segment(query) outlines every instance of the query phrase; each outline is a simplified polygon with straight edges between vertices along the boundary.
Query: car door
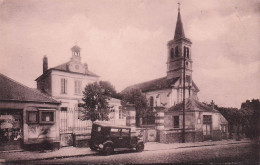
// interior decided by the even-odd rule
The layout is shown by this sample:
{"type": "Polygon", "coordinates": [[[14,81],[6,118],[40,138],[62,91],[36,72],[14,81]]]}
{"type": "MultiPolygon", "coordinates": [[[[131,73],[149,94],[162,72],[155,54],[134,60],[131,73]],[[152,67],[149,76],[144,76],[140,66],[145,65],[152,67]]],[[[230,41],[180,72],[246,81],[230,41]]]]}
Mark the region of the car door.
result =
{"type": "Polygon", "coordinates": [[[113,142],[114,144],[114,148],[116,148],[120,147],[120,143],[121,143],[119,139],[120,139],[120,135],[121,129],[115,128],[111,128],[110,133],[110,138],[113,142]]]}
{"type": "Polygon", "coordinates": [[[122,128],[120,132],[120,136],[119,139],[120,145],[119,143],[120,147],[124,148],[128,148],[130,145],[130,129],[128,128],[122,128]]]}

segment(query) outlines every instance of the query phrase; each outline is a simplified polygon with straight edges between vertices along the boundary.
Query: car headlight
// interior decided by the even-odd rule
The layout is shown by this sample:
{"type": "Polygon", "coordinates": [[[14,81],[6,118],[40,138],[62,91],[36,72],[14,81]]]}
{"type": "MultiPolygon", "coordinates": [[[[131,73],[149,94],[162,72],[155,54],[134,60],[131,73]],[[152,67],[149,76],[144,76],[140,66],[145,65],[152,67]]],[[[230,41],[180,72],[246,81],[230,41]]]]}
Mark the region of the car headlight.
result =
{"type": "Polygon", "coordinates": [[[99,144],[99,148],[102,149],[103,148],[103,144],[99,144]]]}

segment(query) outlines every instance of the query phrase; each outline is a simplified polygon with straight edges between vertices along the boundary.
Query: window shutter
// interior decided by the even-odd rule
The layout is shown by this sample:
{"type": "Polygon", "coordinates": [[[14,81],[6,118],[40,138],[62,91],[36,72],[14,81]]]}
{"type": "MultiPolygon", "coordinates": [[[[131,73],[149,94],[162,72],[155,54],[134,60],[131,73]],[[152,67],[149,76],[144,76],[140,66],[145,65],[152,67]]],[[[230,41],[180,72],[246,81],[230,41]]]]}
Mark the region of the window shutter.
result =
{"type": "Polygon", "coordinates": [[[61,79],[61,93],[64,93],[63,88],[64,90],[64,79],[61,79]]]}
{"type": "Polygon", "coordinates": [[[64,90],[66,94],[67,92],[67,79],[63,79],[65,80],[65,85],[64,83],[65,89],[66,90],[64,90]]]}

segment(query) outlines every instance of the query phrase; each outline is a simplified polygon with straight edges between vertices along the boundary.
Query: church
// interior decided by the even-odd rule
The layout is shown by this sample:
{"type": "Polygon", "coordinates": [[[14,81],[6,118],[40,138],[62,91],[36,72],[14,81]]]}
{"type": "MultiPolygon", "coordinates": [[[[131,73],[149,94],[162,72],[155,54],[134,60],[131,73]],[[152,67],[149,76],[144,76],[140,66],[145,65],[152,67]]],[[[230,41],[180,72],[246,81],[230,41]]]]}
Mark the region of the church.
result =
{"type": "Polygon", "coordinates": [[[180,13],[179,10],[178,14],[175,32],[174,38],[168,42],[167,47],[168,47],[167,64],[167,75],[163,77],[153,80],[146,82],[141,83],[130,86],[123,90],[122,93],[131,89],[136,88],[141,90],[146,96],[149,101],[149,105],[152,107],[157,106],[163,106],[168,108],[182,102],[183,98],[183,90],[185,90],[185,95],[187,98],[191,97],[198,100],[197,94],[199,90],[192,78],[192,71],[193,73],[192,65],[193,61],[192,60],[192,53],[191,48],[192,44],[191,40],[185,37],[185,35],[180,13]],[[185,69],[185,88],[183,88],[184,74],[185,69]]]}
{"type": "Polygon", "coordinates": [[[120,93],[123,93],[135,89],[139,89],[147,98],[149,107],[155,112],[155,116],[142,117],[139,123],[141,128],[142,127],[152,128],[153,125],[157,127],[156,121],[159,120],[161,129],[156,135],[159,139],[160,142],[180,142],[181,140],[180,136],[183,126],[183,101],[185,97],[185,114],[186,118],[185,121],[186,141],[201,141],[211,139],[218,139],[225,138],[227,133],[227,121],[213,106],[211,107],[199,102],[198,95],[199,90],[192,77],[193,68],[192,67],[193,62],[192,57],[193,57],[192,50],[192,43],[190,39],[185,36],[184,29],[181,17],[180,8],[178,8],[178,12],[174,38],[168,42],[167,47],[168,51],[167,58],[167,72],[166,76],[153,80],[133,85],[126,88],[120,93]],[[158,109],[164,109],[159,118],[155,117],[157,116],[158,109]],[[151,119],[154,121],[150,121],[149,118],[151,119]]]}

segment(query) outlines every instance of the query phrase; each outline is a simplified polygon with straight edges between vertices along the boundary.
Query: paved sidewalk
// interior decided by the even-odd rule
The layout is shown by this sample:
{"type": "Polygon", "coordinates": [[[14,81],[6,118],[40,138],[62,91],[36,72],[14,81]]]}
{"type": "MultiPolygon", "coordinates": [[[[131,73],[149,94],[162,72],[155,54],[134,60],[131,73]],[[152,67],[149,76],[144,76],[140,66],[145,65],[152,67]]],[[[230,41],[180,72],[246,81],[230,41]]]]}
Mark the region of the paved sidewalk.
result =
{"type": "MultiPolygon", "coordinates": [[[[28,151],[6,152],[0,152],[0,163],[3,162],[15,162],[31,160],[53,159],[58,158],[72,157],[79,156],[84,156],[96,154],[98,152],[92,151],[88,148],[66,147],[64,147],[59,150],[55,151],[48,151],[44,153],[40,153],[39,151],[28,151]]],[[[251,143],[250,139],[242,139],[241,141],[237,141],[232,139],[233,140],[212,141],[199,142],[191,143],[175,143],[167,144],[155,142],[149,142],[145,144],[145,151],[153,151],[162,150],[175,149],[186,148],[197,147],[206,146],[223,145],[232,144],[247,143],[251,143]]]]}

